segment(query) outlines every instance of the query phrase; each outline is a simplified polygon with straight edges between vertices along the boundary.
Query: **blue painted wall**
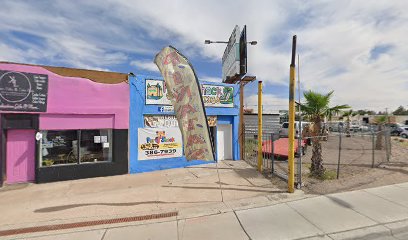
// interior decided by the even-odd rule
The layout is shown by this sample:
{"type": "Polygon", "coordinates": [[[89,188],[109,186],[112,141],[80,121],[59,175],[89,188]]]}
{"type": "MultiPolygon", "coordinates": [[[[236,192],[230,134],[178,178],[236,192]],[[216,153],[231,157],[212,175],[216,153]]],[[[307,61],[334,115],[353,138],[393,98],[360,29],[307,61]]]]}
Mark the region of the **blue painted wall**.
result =
{"type": "MultiPolygon", "coordinates": [[[[179,168],[187,166],[207,163],[209,162],[199,160],[187,161],[184,156],[179,158],[171,158],[152,160],[138,160],[138,128],[144,128],[144,120],[143,116],[147,114],[158,115],[175,115],[174,112],[159,112],[158,108],[164,105],[145,105],[145,79],[164,80],[160,77],[156,77],[139,75],[135,77],[130,77],[130,113],[129,136],[129,173],[136,173],[145,172],[173,168],[179,168]]],[[[234,86],[234,108],[208,107],[206,109],[206,114],[209,116],[217,116],[217,124],[232,124],[233,158],[238,161],[239,157],[239,144],[238,140],[239,114],[239,85],[235,85],[200,81],[201,84],[234,86]]]]}

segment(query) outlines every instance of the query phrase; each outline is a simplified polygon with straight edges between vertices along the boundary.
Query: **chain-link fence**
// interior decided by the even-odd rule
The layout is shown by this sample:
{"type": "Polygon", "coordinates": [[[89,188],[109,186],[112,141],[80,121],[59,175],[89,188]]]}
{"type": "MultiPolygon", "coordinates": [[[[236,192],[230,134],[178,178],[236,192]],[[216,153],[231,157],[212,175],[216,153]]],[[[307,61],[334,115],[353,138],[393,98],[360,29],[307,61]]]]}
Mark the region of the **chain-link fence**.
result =
{"type": "MultiPolygon", "coordinates": [[[[391,157],[391,142],[390,131],[387,129],[374,130],[372,127],[365,130],[355,130],[339,132],[331,132],[328,137],[327,141],[320,142],[322,146],[323,166],[329,171],[335,171],[337,178],[343,175],[350,175],[357,174],[363,170],[370,168],[378,167],[382,163],[388,162],[391,157]]],[[[305,162],[311,163],[312,150],[305,157],[305,162]]]]}
{"type": "MultiPolygon", "coordinates": [[[[262,132],[262,152],[259,153],[258,148],[258,131],[245,131],[244,144],[244,160],[252,166],[257,167],[258,165],[258,157],[261,153],[262,169],[262,173],[268,175],[275,174],[284,178],[287,178],[288,166],[287,162],[288,148],[288,143],[287,138],[280,138],[278,133],[270,132],[262,132]]],[[[297,145],[294,147],[297,148],[297,145]]]]}
{"type": "MultiPolygon", "coordinates": [[[[313,151],[321,151],[323,166],[328,172],[336,177],[347,176],[360,173],[358,172],[366,169],[377,167],[382,163],[387,162],[391,159],[391,138],[389,129],[375,129],[371,126],[366,129],[352,130],[345,131],[343,128],[336,132],[333,131],[318,137],[321,146],[320,150],[314,148],[313,144],[314,140],[312,136],[301,140],[299,145],[299,139],[295,139],[295,180],[298,184],[302,182],[302,176],[308,176],[310,170],[313,151]]],[[[244,136],[244,160],[254,167],[258,166],[258,154],[262,154],[262,169],[264,174],[271,175],[275,175],[287,179],[288,173],[288,163],[287,159],[288,153],[288,138],[280,138],[278,133],[270,132],[262,132],[262,152],[258,151],[258,131],[245,131],[244,136]]]]}
{"type": "MultiPolygon", "coordinates": [[[[245,131],[244,138],[244,160],[252,166],[257,167],[258,165],[258,132],[254,131],[245,131]]],[[[262,156],[262,167],[263,171],[269,171],[272,167],[273,155],[274,157],[272,145],[273,133],[264,132],[262,135],[262,152],[260,153],[262,156]]]]}

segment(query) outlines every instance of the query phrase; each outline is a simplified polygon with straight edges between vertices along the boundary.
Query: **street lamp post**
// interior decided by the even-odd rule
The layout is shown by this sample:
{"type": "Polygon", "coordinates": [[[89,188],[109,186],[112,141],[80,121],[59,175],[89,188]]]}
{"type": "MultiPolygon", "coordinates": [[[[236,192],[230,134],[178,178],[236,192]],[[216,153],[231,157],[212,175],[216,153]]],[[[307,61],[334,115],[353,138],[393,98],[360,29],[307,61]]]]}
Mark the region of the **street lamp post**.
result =
{"type": "MultiPolygon", "coordinates": [[[[219,43],[228,44],[228,42],[224,41],[217,41],[205,40],[204,43],[205,44],[219,43]]],[[[258,42],[256,41],[251,41],[249,42],[245,42],[248,44],[253,45],[257,45],[258,42]]]]}

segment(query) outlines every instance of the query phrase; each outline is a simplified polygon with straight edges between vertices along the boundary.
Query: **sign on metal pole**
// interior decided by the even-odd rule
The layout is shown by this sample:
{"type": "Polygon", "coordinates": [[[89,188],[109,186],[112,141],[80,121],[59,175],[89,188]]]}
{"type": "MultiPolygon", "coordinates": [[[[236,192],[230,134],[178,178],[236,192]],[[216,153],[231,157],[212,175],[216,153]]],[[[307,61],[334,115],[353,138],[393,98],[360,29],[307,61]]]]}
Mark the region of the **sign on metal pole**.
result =
{"type": "Polygon", "coordinates": [[[246,25],[244,25],[244,27],[241,33],[241,35],[239,43],[240,53],[239,51],[240,61],[240,73],[238,73],[242,76],[246,74],[247,72],[247,38],[246,29],[246,25]]]}
{"type": "Polygon", "coordinates": [[[240,73],[240,66],[239,45],[239,39],[240,29],[238,25],[236,25],[230,37],[222,58],[222,78],[223,82],[226,82],[228,78],[234,77],[240,73]]]}
{"type": "Polygon", "coordinates": [[[235,27],[230,37],[226,48],[223,55],[222,62],[222,78],[223,82],[231,83],[235,83],[237,79],[243,76],[247,73],[247,43],[246,24],[241,33],[239,26],[235,26],[235,27]]]}

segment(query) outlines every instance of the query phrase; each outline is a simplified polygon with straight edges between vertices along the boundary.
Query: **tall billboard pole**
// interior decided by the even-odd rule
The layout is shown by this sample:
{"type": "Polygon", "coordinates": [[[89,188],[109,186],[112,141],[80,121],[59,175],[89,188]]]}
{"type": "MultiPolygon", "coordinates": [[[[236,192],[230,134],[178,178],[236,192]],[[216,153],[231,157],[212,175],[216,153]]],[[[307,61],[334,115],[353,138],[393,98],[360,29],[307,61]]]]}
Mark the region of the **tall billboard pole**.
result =
{"type": "Polygon", "coordinates": [[[237,84],[239,83],[240,93],[240,100],[239,123],[239,136],[240,154],[240,158],[243,159],[244,157],[244,115],[243,111],[244,97],[244,86],[248,83],[252,82],[257,78],[254,76],[246,76],[247,70],[247,44],[257,45],[257,41],[253,41],[247,42],[246,25],[244,27],[240,35],[240,29],[238,25],[236,25],[233,30],[230,36],[228,41],[217,41],[205,40],[204,44],[218,43],[222,43],[227,44],[222,59],[222,80],[224,83],[237,84]]]}

